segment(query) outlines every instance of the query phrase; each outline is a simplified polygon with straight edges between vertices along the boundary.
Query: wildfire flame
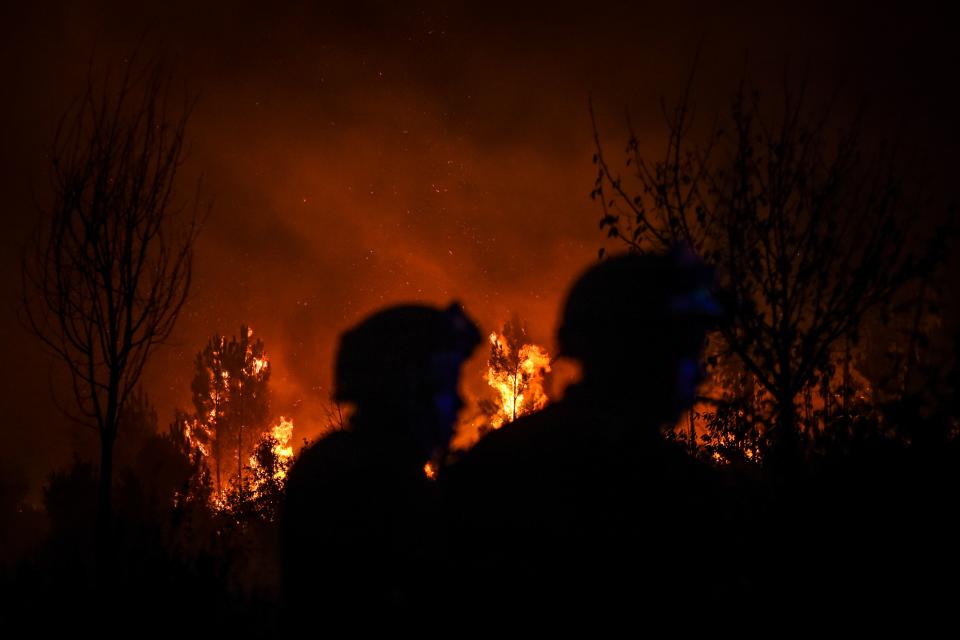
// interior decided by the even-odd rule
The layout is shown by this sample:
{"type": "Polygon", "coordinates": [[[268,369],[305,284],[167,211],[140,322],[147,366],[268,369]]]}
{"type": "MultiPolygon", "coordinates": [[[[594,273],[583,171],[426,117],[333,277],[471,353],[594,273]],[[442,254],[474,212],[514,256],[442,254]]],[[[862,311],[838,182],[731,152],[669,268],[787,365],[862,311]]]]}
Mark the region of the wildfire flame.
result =
{"type": "Polygon", "coordinates": [[[544,348],[534,344],[524,344],[513,354],[509,343],[504,335],[494,332],[489,335],[490,344],[503,355],[500,366],[495,366],[492,359],[484,379],[497,393],[499,397],[496,414],[489,419],[491,425],[495,430],[523,415],[542,409],[548,401],[544,388],[544,375],[551,371],[549,354],[544,348]]]}
{"type": "Polygon", "coordinates": [[[194,434],[203,428],[203,426],[198,420],[186,420],[184,423],[184,437],[191,448],[194,448],[200,452],[201,456],[205,457],[209,456],[209,450],[201,440],[201,439],[194,434]]]}
{"type": "MultiPolygon", "coordinates": [[[[290,444],[290,440],[294,427],[293,420],[280,416],[277,424],[272,427],[269,434],[275,441],[272,451],[276,458],[276,470],[273,476],[274,480],[284,481],[286,475],[287,463],[293,458],[293,448],[290,444]]],[[[248,463],[251,468],[255,468],[259,466],[256,456],[253,455],[248,458],[248,463]]],[[[258,487],[253,486],[254,493],[258,492],[258,487]]]]}
{"type": "MultiPolygon", "coordinates": [[[[287,419],[283,416],[280,416],[279,421],[271,430],[271,435],[278,442],[273,448],[274,453],[277,457],[278,461],[285,462],[293,458],[293,448],[290,441],[294,427],[292,419],[287,419]]],[[[276,475],[276,479],[283,479],[286,474],[281,468],[276,475]]]]}
{"type": "MultiPolygon", "coordinates": [[[[776,399],[769,390],[748,380],[746,387],[742,379],[738,380],[735,369],[722,365],[702,382],[697,393],[697,400],[689,410],[685,411],[673,428],[673,432],[684,440],[691,449],[707,446],[722,447],[726,452],[715,450],[709,455],[716,464],[728,464],[731,460],[726,451],[736,451],[735,456],[759,463],[763,455],[762,441],[768,424],[776,422],[766,411],[776,405],[776,399]],[[740,418],[742,426],[746,426],[748,420],[753,420],[754,432],[723,429],[723,423],[731,424],[740,418]],[[717,427],[719,408],[732,401],[740,405],[735,412],[721,418],[717,427]],[[756,415],[748,417],[751,411],[756,415]]],[[[794,400],[798,428],[813,434],[823,433],[836,418],[843,415],[847,403],[860,404],[854,411],[874,411],[874,388],[871,382],[858,368],[861,361],[858,354],[830,353],[830,369],[818,371],[819,380],[797,393],[794,400]]]]}

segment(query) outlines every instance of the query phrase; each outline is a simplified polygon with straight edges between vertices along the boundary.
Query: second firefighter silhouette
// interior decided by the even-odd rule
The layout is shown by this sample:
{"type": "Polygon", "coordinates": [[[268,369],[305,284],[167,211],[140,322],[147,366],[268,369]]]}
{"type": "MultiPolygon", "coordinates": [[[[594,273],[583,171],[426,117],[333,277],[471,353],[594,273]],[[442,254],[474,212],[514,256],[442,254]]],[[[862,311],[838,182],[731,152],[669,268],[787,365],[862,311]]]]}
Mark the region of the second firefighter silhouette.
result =
{"type": "Polygon", "coordinates": [[[708,326],[719,313],[709,291],[709,273],[684,252],[666,255],[621,255],[603,261],[577,279],[565,302],[558,338],[561,354],[579,361],[583,378],[558,402],[489,434],[449,470],[443,480],[460,548],[459,569],[468,602],[495,596],[499,610],[525,616],[549,615],[551,619],[576,611],[616,610],[633,615],[642,606],[653,612],[692,590],[705,596],[704,573],[688,561],[702,536],[709,536],[714,523],[710,470],[663,437],[661,428],[675,424],[682,411],[691,406],[699,379],[699,362],[708,326]]]}
{"type": "Polygon", "coordinates": [[[446,551],[435,484],[424,474],[424,464],[449,442],[462,401],[458,391],[460,365],[480,342],[479,331],[456,304],[445,310],[411,305],[388,308],[373,315],[342,335],[336,361],[336,399],[356,407],[345,430],[328,435],[304,451],[290,472],[281,535],[285,587],[292,615],[314,615],[338,622],[362,625],[381,624],[401,616],[419,619],[437,606],[438,572],[445,563],[446,551]]]}

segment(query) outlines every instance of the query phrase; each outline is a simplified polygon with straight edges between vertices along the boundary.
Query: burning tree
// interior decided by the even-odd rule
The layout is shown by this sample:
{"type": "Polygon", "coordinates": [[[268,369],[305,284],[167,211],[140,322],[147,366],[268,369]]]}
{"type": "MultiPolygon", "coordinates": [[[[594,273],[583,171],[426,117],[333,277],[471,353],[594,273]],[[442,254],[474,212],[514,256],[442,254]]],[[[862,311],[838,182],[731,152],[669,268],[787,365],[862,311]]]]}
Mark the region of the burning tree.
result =
{"type": "Polygon", "coordinates": [[[547,397],[543,387],[544,377],[550,370],[550,356],[544,349],[530,341],[526,325],[516,318],[504,324],[502,333],[490,333],[490,352],[485,380],[497,392],[499,402],[486,402],[481,408],[487,416],[490,425],[494,430],[524,415],[540,409],[546,405],[547,397]]]}
{"type": "Polygon", "coordinates": [[[98,515],[98,549],[102,561],[109,547],[108,538],[114,468],[113,456],[119,420],[154,348],[170,335],[189,291],[194,243],[200,225],[199,206],[181,207],[173,199],[192,100],[178,105],[170,98],[170,77],[158,63],[138,71],[129,63],[117,81],[96,82],[91,71],[85,95],[62,116],[51,150],[52,199],[43,216],[41,228],[23,262],[23,307],[26,324],[67,367],[77,411],[67,412],[78,421],[97,430],[100,447],[98,515]]]}
{"type": "Polygon", "coordinates": [[[192,388],[195,411],[194,416],[178,415],[178,422],[188,450],[199,456],[205,473],[209,473],[213,490],[210,496],[213,507],[231,515],[237,523],[275,519],[287,473],[293,457],[292,437],[294,426],[293,421],[282,416],[273,423],[270,418],[269,379],[272,369],[262,341],[251,341],[253,333],[249,327],[241,326],[240,336],[231,338],[215,335],[197,355],[192,388]],[[229,481],[223,478],[229,472],[229,481]]]}
{"type": "Polygon", "coordinates": [[[750,94],[741,83],[724,127],[719,121],[700,142],[693,141],[693,108],[689,97],[693,77],[677,107],[665,111],[667,140],[664,156],[653,161],[642,152],[639,139],[631,132],[625,163],[635,182],[630,187],[605,158],[595,120],[597,178],[591,196],[603,206],[600,227],[633,251],[664,250],[676,244],[687,244],[716,269],[720,288],[729,303],[730,321],[716,338],[715,358],[733,358],[770,399],[776,421],[772,440],[787,452],[797,445],[799,405],[805,391],[835,374],[840,344],[855,343],[866,313],[884,306],[906,286],[935,265],[943,247],[935,241],[919,256],[906,252],[908,227],[913,211],[904,194],[893,160],[880,152],[865,163],[859,119],[837,133],[828,128],[829,111],[810,115],[803,94],[785,90],[782,109],[773,118],[756,93],[750,94]]]}
{"type": "Polygon", "coordinates": [[[183,458],[187,460],[191,469],[187,479],[175,498],[175,507],[181,507],[188,504],[193,505],[207,505],[211,500],[214,491],[213,480],[205,460],[207,452],[204,446],[198,443],[195,437],[198,422],[195,418],[182,411],[176,411],[174,420],[168,427],[167,436],[175,445],[183,458]]]}
{"type": "Polygon", "coordinates": [[[197,355],[195,362],[195,374],[191,385],[196,416],[193,437],[211,459],[216,493],[221,498],[224,490],[223,474],[228,465],[235,465],[236,473],[233,477],[238,491],[245,492],[245,468],[259,438],[269,430],[269,388],[270,364],[266,357],[262,340],[251,342],[253,330],[241,325],[239,338],[234,337],[229,341],[223,336],[215,335],[197,355]]]}
{"type": "Polygon", "coordinates": [[[278,518],[287,473],[292,463],[293,449],[290,440],[294,427],[293,422],[281,416],[276,426],[268,432],[261,435],[256,444],[249,460],[249,469],[251,473],[251,492],[254,511],[261,520],[274,521],[278,518]]]}

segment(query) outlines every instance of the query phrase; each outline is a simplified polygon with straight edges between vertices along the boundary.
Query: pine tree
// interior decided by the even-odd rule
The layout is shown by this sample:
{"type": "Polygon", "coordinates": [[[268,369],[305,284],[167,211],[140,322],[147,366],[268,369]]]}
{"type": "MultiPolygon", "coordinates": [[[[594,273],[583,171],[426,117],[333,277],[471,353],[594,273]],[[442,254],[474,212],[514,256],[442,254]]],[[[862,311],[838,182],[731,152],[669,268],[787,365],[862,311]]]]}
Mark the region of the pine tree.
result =
{"type": "Polygon", "coordinates": [[[195,362],[195,373],[192,386],[197,425],[194,437],[207,448],[212,463],[216,494],[221,498],[224,490],[224,475],[230,466],[237,470],[232,482],[241,494],[245,491],[245,468],[258,440],[269,429],[269,380],[270,368],[262,341],[251,341],[252,331],[246,326],[241,326],[239,338],[234,337],[228,342],[224,336],[215,335],[197,356],[195,362]]]}

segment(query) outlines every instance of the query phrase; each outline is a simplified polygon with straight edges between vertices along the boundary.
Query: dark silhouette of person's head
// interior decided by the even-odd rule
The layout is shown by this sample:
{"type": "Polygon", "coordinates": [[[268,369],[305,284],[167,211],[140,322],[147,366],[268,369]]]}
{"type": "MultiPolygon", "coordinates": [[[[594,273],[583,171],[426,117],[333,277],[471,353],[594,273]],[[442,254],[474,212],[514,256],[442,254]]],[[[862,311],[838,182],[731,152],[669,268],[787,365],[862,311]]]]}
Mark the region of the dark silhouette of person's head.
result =
{"type": "Polygon", "coordinates": [[[573,285],[565,303],[558,337],[561,354],[581,362],[584,385],[614,405],[621,401],[635,405],[638,393],[647,399],[656,399],[665,419],[691,405],[700,376],[700,360],[707,331],[719,318],[720,308],[711,293],[712,273],[689,252],[677,249],[665,254],[624,254],[612,256],[587,270],[573,285]]]}
{"type": "Polygon", "coordinates": [[[355,430],[391,429],[397,435],[410,436],[427,456],[448,443],[463,402],[458,390],[460,367],[480,342],[479,330],[455,302],[445,309],[421,305],[406,305],[390,307],[375,313],[344,333],[341,338],[336,359],[335,382],[335,400],[356,406],[352,425],[355,430]]]}
{"type": "Polygon", "coordinates": [[[440,525],[436,484],[425,476],[422,465],[448,445],[462,401],[458,391],[460,366],[480,342],[479,330],[455,303],[444,309],[423,305],[393,306],[374,313],[341,335],[335,362],[335,399],[355,408],[347,429],[332,432],[303,450],[288,475],[281,527],[282,566],[285,593],[292,610],[305,613],[321,607],[327,620],[361,626],[378,624],[380,615],[417,617],[429,608],[437,596],[432,571],[444,562],[445,537],[440,525]]]}
{"type": "Polygon", "coordinates": [[[558,338],[561,355],[580,361],[582,378],[560,400],[488,434],[449,468],[442,480],[456,514],[454,527],[469,556],[460,560],[467,568],[463,587],[471,603],[496,589],[499,597],[491,616],[539,620],[558,611],[580,611],[598,617],[613,615],[629,619],[668,619],[679,594],[691,584],[709,591],[713,588],[705,566],[685,554],[662,553],[664,539],[681,549],[692,548],[703,535],[715,540],[711,497],[712,475],[683,448],[660,434],[694,401],[706,334],[721,310],[711,294],[711,272],[689,254],[678,250],[665,254],[611,256],[585,271],[572,286],[563,307],[558,338]]]}

